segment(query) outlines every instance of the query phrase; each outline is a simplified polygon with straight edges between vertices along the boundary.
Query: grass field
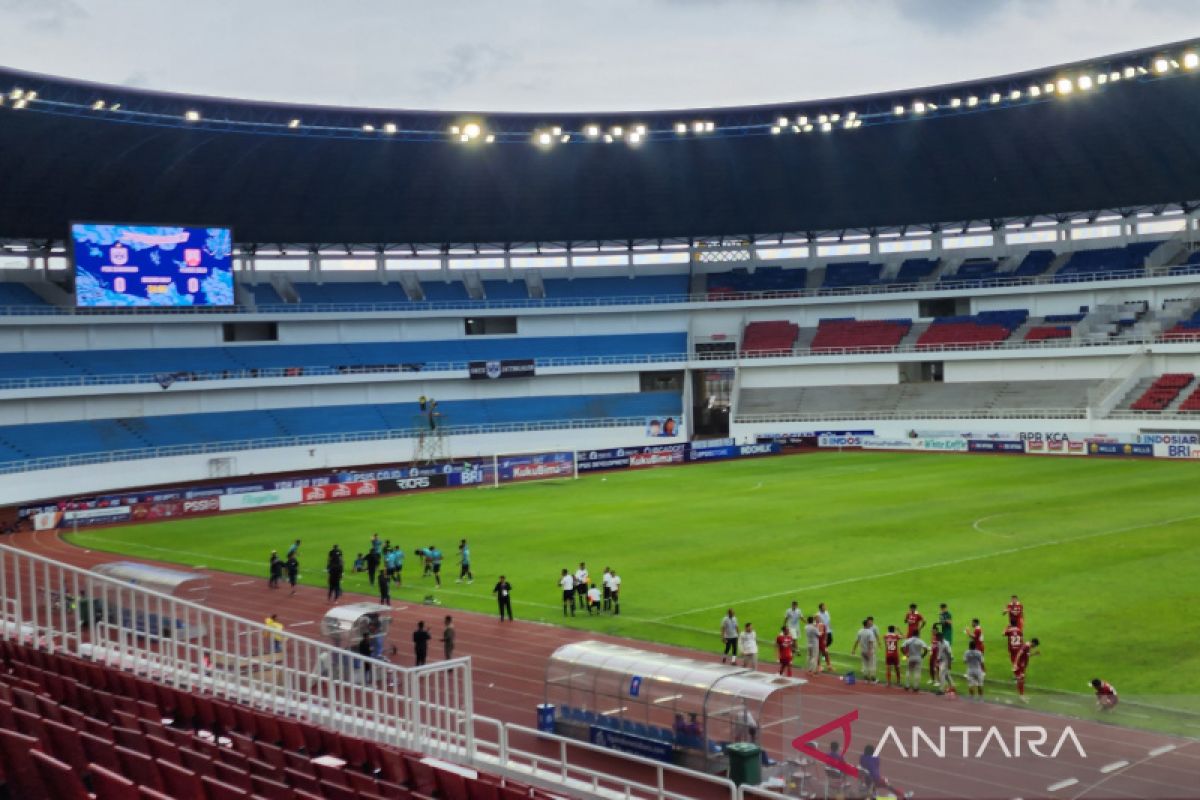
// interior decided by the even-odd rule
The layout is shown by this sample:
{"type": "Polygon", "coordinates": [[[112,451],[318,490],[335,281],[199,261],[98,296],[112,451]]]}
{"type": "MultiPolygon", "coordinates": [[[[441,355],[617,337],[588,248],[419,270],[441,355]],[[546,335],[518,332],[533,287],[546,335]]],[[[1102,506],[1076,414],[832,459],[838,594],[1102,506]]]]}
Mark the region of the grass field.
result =
{"type": "MultiPolygon", "coordinates": [[[[432,591],[432,579],[421,579],[411,549],[435,542],[448,554],[440,600],[449,607],[495,612],[491,587],[501,571],[512,581],[516,616],[718,652],[718,621],[729,606],[760,630],[760,639],[773,638],[788,603],[795,598],[807,614],[824,601],[832,612],[836,651],[846,655],[860,619],[872,613],[882,627],[900,623],[909,602],[917,602],[930,620],[944,601],[954,613],[956,658],[964,647],[962,630],[973,615],[982,618],[994,677],[1008,676],[1001,610],[1013,592],[1027,604],[1027,635],[1041,638],[1043,654],[1030,665],[1031,685],[1083,695],[1086,681],[1097,675],[1116,684],[1124,699],[1200,712],[1195,688],[1181,678],[1200,674],[1195,609],[1200,606],[1200,467],[1189,462],[886,453],[820,454],[619,473],[562,481],[398,497],[164,522],[79,534],[73,539],[86,547],[264,576],[268,553],[302,537],[302,582],[323,585],[324,554],[336,541],[352,560],[376,531],[407,549],[405,588],[393,595],[416,602],[432,591]],[[607,564],[623,576],[622,616],[562,618],[556,582],[561,567],[575,567],[582,559],[596,577],[607,564]],[[470,539],[476,582],[456,586],[455,546],[463,536],[470,539]]],[[[348,575],[347,589],[368,592],[365,575],[348,575]]]]}

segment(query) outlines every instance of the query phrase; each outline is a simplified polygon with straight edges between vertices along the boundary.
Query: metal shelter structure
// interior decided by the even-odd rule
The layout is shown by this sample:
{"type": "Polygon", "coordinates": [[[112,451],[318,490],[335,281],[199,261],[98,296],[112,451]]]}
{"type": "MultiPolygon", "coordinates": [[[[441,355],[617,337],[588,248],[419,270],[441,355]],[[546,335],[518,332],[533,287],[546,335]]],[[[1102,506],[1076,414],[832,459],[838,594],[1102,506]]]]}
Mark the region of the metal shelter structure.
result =
{"type": "Polygon", "coordinates": [[[555,706],[554,733],[710,773],[726,770],[725,746],[735,742],[753,742],[762,746],[769,760],[787,758],[786,745],[801,732],[801,697],[805,680],[603,642],[591,640],[561,646],[551,656],[545,672],[545,704],[555,706]]]}

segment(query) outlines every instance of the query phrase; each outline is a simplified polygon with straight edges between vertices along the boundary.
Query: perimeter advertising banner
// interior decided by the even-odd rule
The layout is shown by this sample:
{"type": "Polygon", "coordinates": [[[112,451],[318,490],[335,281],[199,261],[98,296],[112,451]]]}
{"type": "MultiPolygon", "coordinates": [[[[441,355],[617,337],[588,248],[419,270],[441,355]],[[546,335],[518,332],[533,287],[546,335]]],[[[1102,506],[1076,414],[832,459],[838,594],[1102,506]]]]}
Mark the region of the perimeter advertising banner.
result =
{"type": "Polygon", "coordinates": [[[574,454],[570,452],[557,452],[515,456],[501,458],[497,465],[500,482],[511,482],[560,477],[574,477],[574,454]]]}

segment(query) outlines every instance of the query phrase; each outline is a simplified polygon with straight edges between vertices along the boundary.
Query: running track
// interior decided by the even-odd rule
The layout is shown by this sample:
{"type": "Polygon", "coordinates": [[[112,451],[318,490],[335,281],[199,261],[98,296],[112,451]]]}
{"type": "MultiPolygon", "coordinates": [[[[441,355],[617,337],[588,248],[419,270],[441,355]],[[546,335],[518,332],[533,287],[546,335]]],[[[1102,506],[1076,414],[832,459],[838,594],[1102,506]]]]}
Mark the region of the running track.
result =
{"type": "MultiPolygon", "coordinates": [[[[919,798],[961,798],[974,800],[1031,800],[1038,797],[1071,800],[1197,800],[1200,796],[1200,741],[1156,734],[996,704],[978,704],[927,695],[914,696],[865,684],[850,688],[831,676],[819,676],[812,681],[803,699],[805,728],[815,727],[856,709],[860,715],[852,730],[851,761],[856,760],[864,743],[877,742],[889,725],[895,725],[906,748],[910,746],[910,727],[917,725],[936,738],[938,726],[1000,726],[1010,746],[1014,725],[1042,725],[1050,732],[1043,753],[1052,749],[1065,725],[1072,727],[1087,754],[1085,760],[1068,744],[1056,759],[1006,758],[998,746],[989,747],[982,758],[963,758],[960,734],[950,733],[945,758],[902,759],[896,751],[884,749],[884,775],[919,798]]],[[[392,641],[400,647],[399,663],[411,663],[407,636],[420,618],[438,632],[443,614],[453,614],[458,632],[457,655],[470,655],[473,662],[475,706],[479,714],[534,727],[536,703],[541,702],[544,668],[549,655],[563,643],[595,638],[629,642],[545,624],[522,621],[500,623],[494,616],[394,602],[392,641]]],[[[277,611],[290,631],[311,636],[328,606],[323,589],[301,585],[294,596],[267,589],[266,580],[208,570],[212,580],[211,606],[258,622],[277,611]]],[[[82,568],[112,560],[113,555],[74,547],[51,533],[20,533],[5,542],[82,568]]],[[[658,650],[699,658],[716,658],[711,654],[653,645],[658,650]]],[[[786,751],[787,743],[768,740],[764,744],[775,754],[786,751]]],[[[347,584],[366,588],[365,577],[350,574],[347,584]]],[[[984,734],[974,733],[969,748],[974,755],[984,734]]],[[[625,773],[624,765],[614,759],[608,768],[625,773]]],[[[345,601],[376,598],[346,594],[345,601]]],[[[813,787],[820,797],[823,783],[818,779],[813,787]]]]}

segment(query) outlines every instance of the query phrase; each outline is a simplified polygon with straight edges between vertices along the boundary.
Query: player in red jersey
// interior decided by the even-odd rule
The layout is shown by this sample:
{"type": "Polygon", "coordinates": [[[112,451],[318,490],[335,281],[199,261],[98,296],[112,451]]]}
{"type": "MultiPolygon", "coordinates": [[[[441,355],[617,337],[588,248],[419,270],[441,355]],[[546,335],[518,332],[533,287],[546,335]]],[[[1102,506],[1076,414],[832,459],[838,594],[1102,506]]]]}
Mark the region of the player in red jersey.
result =
{"type": "Polygon", "coordinates": [[[896,631],[896,627],[893,625],[888,627],[888,632],[884,635],[886,685],[890,688],[892,671],[895,670],[897,685],[902,685],[902,680],[900,668],[899,652],[900,644],[903,638],[896,631]]]}
{"type": "Polygon", "coordinates": [[[779,662],[779,675],[793,676],[792,667],[792,662],[795,649],[795,641],[791,634],[787,624],[781,627],[780,633],[776,638],[777,653],[779,662]]]}
{"type": "Polygon", "coordinates": [[[1017,626],[1023,633],[1024,623],[1024,612],[1023,605],[1016,594],[1014,594],[1002,613],[1008,616],[1010,626],[1017,626]]]}
{"type": "Polygon", "coordinates": [[[976,648],[981,655],[985,652],[984,640],[984,633],[978,618],[973,618],[970,625],[965,631],[971,641],[976,642],[976,648]]]}
{"type": "Polygon", "coordinates": [[[1096,694],[1097,706],[1100,711],[1110,711],[1117,705],[1119,701],[1117,692],[1111,684],[1096,678],[1089,682],[1096,694]]]}
{"type": "Polygon", "coordinates": [[[925,619],[917,610],[917,603],[912,603],[909,607],[909,611],[905,618],[905,622],[907,626],[907,639],[919,635],[925,624],[925,619]]]}
{"type": "Polygon", "coordinates": [[[938,681],[939,647],[942,637],[942,627],[941,623],[935,622],[931,628],[931,640],[929,658],[929,676],[931,685],[936,685],[938,681]]]}
{"type": "Polygon", "coordinates": [[[817,665],[820,672],[820,665],[822,658],[825,663],[826,671],[832,672],[832,667],[828,650],[829,637],[828,636],[828,626],[818,617],[816,623],[819,635],[817,665]]]}
{"type": "Polygon", "coordinates": [[[1023,632],[1018,626],[1010,624],[1005,630],[1004,635],[1007,641],[1010,658],[1010,662],[1015,663],[1017,654],[1023,643],[1023,632]]]}
{"type": "Polygon", "coordinates": [[[1019,697],[1024,703],[1029,701],[1024,692],[1026,673],[1030,657],[1038,654],[1039,640],[1034,638],[1027,643],[1020,645],[1013,662],[1013,672],[1017,687],[1019,697]]]}

